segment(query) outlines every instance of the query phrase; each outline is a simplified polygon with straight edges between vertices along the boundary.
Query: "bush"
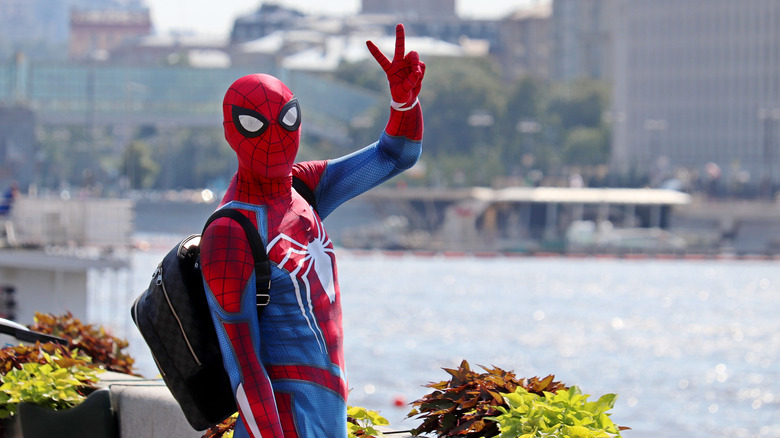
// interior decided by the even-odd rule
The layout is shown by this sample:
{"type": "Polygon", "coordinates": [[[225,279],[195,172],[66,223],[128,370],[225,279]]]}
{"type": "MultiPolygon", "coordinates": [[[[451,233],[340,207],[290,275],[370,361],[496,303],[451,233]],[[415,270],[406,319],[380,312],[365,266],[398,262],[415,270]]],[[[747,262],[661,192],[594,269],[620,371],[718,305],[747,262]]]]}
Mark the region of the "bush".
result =
{"type": "Polygon", "coordinates": [[[383,417],[376,411],[370,410],[360,407],[348,407],[347,413],[348,419],[348,438],[372,438],[385,436],[378,430],[373,426],[385,426],[389,425],[388,420],[383,417]]]}
{"type": "Polygon", "coordinates": [[[458,436],[475,438],[496,436],[499,434],[498,423],[488,418],[500,414],[499,407],[509,408],[503,394],[514,393],[517,388],[522,388],[532,393],[539,394],[546,392],[554,393],[565,388],[560,382],[554,381],[554,376],[550,375],[545,378],[518,379],[514,373],[495,367],[491,369],[481,367],[487,372],[481,373],[473,372],[465,359],[457,369],[443,369],[452,376],[450,380],[425,385],[436,390],[411,404],[416,407],[407,417],[423,418],[423,423],[412,431],[415,436],[424,433],[436,433],[439,437],[458,436]]]}
{"type": "Polygon", "coordinates": [[[554,394],[547,391],[542,395],[531,393],[522,388],[517,388],[515,392],[504,396],[510,408],[498,407],[501,415],[489,419],[498,422],[501,432],[498,438],[605,438],[620,437],[620,430],[627,429],[617,427],[609,417],[607,411],[613,408],[617,395],[608,393],[595,402],[587,402],[589,395],[584,395],[576,385],[566,390],[561,390],[554,394]]]}
{"type": "MultiPolygon", "coordinates": [[[[97,389],[98,374],[104,370],[131,373],[134,360],[122,351],[128,346],[127,342],[109,335],[102,327],[96,328],[91,325],[84,325],[70,313],[60,316],[46,315],[37,313],[31,330],[60,337],[68,341],[68,347],[53,342],[11,346],[0,349],[0,419],[15,415],[18,403],[25,402],[57,410],[73,407],[79,404],[91,393],[97,389]]],[[[5,430],[0,423],[0,437],[5,436],[5,430]]]]}
{"type": "MultiPolygon", "coordinates": [[[[348,407],[347,416],[348,438],[373,438],[385,436],[373,426],[385,426],[389,424],[388,420],[381,416],[378,412],[359,407],[348,407]]],[[[238,414],[234,414],[222,422],[208,429],[202,438],[232,438],[238,414]]]]}
{"type": "Polygon", "coordinates": [[[3,374],[0,389],[0,418],[6,418],[15,415],[19,403],[26,402],[56,410],[65,409],[78,405],[92,392],[96,389],[97,375],[100,371],[91,364],[88,357],[78,356],[73,352],[59,346],[53,349],[53,353],[47,352],[43,344],[38,343],[34,346],[7,347],[0,350],[4,358],[14,358],[15,365],[3,374]]]}
{"type": "Polygon", "coordinates": [[[439,437],[549,438],[607,438],[620,436],[620,431],[628,428],[615,426],[606,412],[613,407],[617,396],[613,394],[607,394],[595,402],[587,402],[588,395],[583,395],[578,387],[567,388],[563,383],[554,381],[553,374],[541,379],[537,377],[519,379],[513,372],[494,367],[490,369],[482,367],[486,372],[481,374],[472,370],[465,359],[457,369],[445,369],[451,376],[451,380],[425,385],[435,390],[412,404],[416,407],[408,416],[422,418],[424,423],[411,431],[413,435],[431,433],[439,437]]]}
{"type": "Polygon", "coordinates": [[[109,334],[102,326],[97,328],[90,324],[85,325],[69,312],[63,315],[58,316],[47,314],[36,313],[34,325],[30,326],[31,330],[60,337],[69,341],[70,348],[90,357],[95,365],[104,366],[106,370],[129,374],[133,374],[134,359],[122,351],[129,346],[126,340],[117,338],[109,334]]]}

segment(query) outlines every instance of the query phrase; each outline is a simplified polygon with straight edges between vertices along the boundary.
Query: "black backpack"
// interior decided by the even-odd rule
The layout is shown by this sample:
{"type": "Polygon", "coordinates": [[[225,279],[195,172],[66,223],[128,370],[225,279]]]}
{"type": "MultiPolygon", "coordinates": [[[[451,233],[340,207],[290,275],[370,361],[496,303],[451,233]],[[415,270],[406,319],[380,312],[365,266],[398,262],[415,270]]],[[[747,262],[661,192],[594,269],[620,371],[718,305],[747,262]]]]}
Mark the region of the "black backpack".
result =
{"type": "MultiPolygon", "coordinates": [[[[237,410],[228,376],[223,366],[222,356],[208,306],[199,264],[200,235],[192,235],[183,240],[166,255],[155,271],[148,289],[137,298],[131,309],[132,318],[149,347],[163,379],[180,406],[187,420],[195,430],[202,431],[224,420],[237,410]]],[[[250,220],[237,210],[223,208],[215,212],[207,221],[203,230],[217,218],[227,217],[238,222],[244,229],[253,254],[255,267],[258,319],[270,299],[270,264],[261,237],[250,220]]],[[[312,193],[301,180],[294,178],[294,188],[316,209],[312,193]]]]}

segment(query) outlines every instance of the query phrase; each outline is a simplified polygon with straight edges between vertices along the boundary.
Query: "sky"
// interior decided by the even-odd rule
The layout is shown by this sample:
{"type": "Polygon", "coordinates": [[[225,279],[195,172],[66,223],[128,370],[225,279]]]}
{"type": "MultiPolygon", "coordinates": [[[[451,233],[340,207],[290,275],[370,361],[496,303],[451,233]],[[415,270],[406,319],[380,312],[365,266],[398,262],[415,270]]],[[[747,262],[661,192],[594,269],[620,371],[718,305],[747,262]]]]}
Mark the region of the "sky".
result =
{"type": "MultiPolygon", "coordinates": [[[[146,5],[150,8],[155,29],[160,33],[168,33],[172,31],[194,32],[199,34],[228,37],[234,18],[256,10],[262,0],[197,0],[186,2],[179,0],[145,0],[146,5]]],[[[545,3],[549,0],[456,0],[457,13],[462,17],[485,18],[495,18],[505,15],[511,11],[539,3],[545,3]]],[[[355,15],[360,9],[360,0],[273,0],[274,2],[309,13],[328,15],[355,15]]]]}

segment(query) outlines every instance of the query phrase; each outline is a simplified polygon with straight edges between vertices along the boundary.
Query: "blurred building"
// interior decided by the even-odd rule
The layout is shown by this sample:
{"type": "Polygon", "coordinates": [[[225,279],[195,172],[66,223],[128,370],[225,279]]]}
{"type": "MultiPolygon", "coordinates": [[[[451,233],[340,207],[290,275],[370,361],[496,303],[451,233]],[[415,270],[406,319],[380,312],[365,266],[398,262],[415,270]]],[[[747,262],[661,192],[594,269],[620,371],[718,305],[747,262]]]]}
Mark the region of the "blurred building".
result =
{"type": "Polygon", "coordinates": [[[362,0],[361,16],[376,20],[380,17],[387,17],[382,23],[386,34],[392,35],[397,22],[403,22],[408,35],[434,38],[466,48],[479,47],[482,52],[489,54],[497,60],[502,67],[506,79],[511,81],[525,75],[543,78],[549,77],[550,63],[550,9],[547,3],[536,7],[520,9],[500,19],[474,19],[458,17],[454,0],[411,0],[388,2],[381,0],[362,0]]]}
{"type": "Polygon", "coordinates": [[[499,25],[499,36],[502,43],[502,50],[498,59],[507,80],[512,81],[516,80],[523,76],[532,76],[538,78],[549,78],[552,54],[551,33],[551,8],[547,5],[525,10],[519,10],[500,20],[499,25]]]}
{"type": "Polygon", "coordinates": [[[456,18],[456,13],[455,0],[396,0],[392,1],[382,0],[362,0],[361,14],[369,14],[396,15],[405,19],[414,18],[433,18],[437,20],[444,18],[456,18]]]}
{"type": "Polygon", "coordinates": [[[264,2],[252,13],[237,18],[234,23],[231,33],[230,39],[232,44],[237,44],[262,38],[278,31],[283,31],[293,29],[299,26],[304,16],[304,14],[296,10],[277,4],[264,2]]]}
{"type": "Polygon", "coordinates": [[[780,135],[780,3],[776,0],[754,0],[739,2],[731,0],[664,0],[644,1],[618,0],[614,14],[615,32],[614,108],[609,115],[613,125],[614,141],[612,163],[614,169],[624,172],[635,171],[663,179],[675,168],[684,167],[704,173],[710,177],[756,185],[780,178],[780,152],[777,140],[780,135]]]}
{"type": "Polygon", "coordinates": [[[7,44],[22,43],[32,41],[44,41],[65,43],[68,36],[68,26],[67,17],[68,3],[62,0],[0,0],[0,38],[7,44]]]}
{"type": "Polygon", "coordinates": [[[551,76],[556,80],[572,80],[582,78],[605,80],[611,79],[613,73],[614,29],[616,0],[553,0],[551,31],[553,52],[551,76]]]}
{"type": "Polygon", "coordinates": [[[31,58],[65,58],[68,52],[64,50],[71,35],[71,12],[75,10],[86,11],[103,11],[107,10],[124,11],[140,11],[147,10],[140,0],[0,0],[0,57],[8,56],[18,51],[23,51],[31,58]]]}
{"type": "Polygon", "coordinates": [[[11,181],[18,181],[24,188],[31,182],[34,174],[34,161],[36,150],[35,130],[36,120],[34,113],[26,107],[12,105],[6,106],[0,103],[0,185],[0,191],[4,191],[11,181]]]}
{"type": "Polygon", "coordinates": [[[94,58],[107,58],[110,51],[122,46],[125,42],[151,34],[152,26],[149,9],[134,10],[130,9],[96,9],[86,10],[72,9],[70,13],[70,24],[69,55],[71,59],[94,58]]]}

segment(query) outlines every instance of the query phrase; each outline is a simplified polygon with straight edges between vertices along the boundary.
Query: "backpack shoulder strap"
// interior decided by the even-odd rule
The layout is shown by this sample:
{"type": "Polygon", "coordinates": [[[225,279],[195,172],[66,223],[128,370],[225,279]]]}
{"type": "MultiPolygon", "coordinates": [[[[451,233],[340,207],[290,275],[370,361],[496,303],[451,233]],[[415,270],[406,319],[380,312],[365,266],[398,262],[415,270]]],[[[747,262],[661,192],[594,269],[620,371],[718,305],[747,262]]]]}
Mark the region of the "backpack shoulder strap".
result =
{"type": "Polygon", "coordinates": [[[229,208],[224,208],[214,212],[209,218],[204,226],[203,232],[205,233],[207,227],[215,220],[219,218],[224,217],[231,219],[239,223],[243,228],[248,240],[253,256],[256,281],[257,307],[258,319],[263,309],[270,301],[270,296],[269,292],[271,283],[271,274],[270,263],[261,237],[251,220],[237,210],[229,208]]]}
{"type": "Polygon", "coordinates": [[[314,208],[315,212],[317,209],[317,205],[313,191],[309,188],[303,180],[297,177],[293,176],[292,187],[314,208]]]}

